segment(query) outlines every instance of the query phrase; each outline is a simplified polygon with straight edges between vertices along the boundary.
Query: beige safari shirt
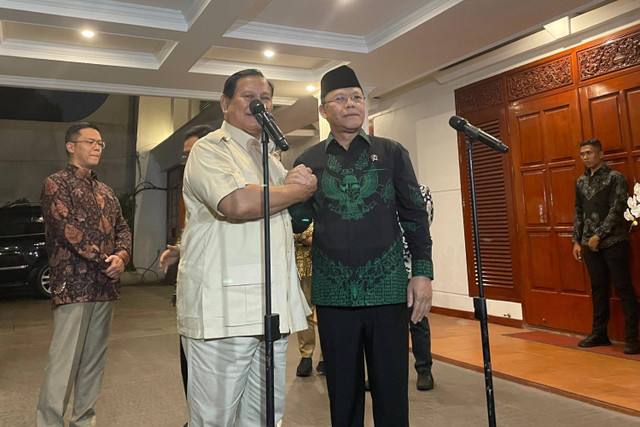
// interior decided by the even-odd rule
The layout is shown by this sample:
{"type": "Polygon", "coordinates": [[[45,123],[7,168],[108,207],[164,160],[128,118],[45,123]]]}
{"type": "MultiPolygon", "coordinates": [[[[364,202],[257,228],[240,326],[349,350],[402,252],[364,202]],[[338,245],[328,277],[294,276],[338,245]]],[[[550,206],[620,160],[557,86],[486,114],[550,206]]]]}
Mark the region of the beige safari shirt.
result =
{"type": "MultiPolygon", "coordinates": [[[[263,326],[265,310],[264,293],[264,219],[243,222],[225,217],[217,208],[220,201],[236,189],[244,188],[246,184],[262,184],[262,154],[261,143],[250,135],[224,121],[221,129],[209,134],[194,145],[185,168],[183,187],[183,195],[187,218],[181,245],[181,255],[178,272],[177,302],[178,330],[181,335],[196,339],[207,339],[240,336],[258,336],[264,334],[263,326]]],[[[296,266],[291,219],[286,209],[270,216],[271,258],[272,312],[280,315],[280,333],[292,333],[307,328],[306,315],[311,313],[300,288],[296,266]]],[[[278,159],[269,155],[270,185],[282,185],[287,172],[278,159]]]]}

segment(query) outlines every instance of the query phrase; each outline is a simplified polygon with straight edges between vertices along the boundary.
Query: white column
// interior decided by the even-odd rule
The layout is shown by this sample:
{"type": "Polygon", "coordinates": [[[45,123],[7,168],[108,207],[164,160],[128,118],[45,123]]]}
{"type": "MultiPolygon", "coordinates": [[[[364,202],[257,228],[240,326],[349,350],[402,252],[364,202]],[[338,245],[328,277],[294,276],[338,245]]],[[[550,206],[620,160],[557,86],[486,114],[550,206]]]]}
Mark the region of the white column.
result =
{"type": "MultiPolygon", "coordinates": [[[[150,151],[167,138],[177,129],[192,118],[194,102],[191,100],[144,96],[139,99],[137,139],[137,153],[139,161],[136,167],[136,186],[146,181],[148,188],[152,185],[162,188],[166,188],[166,171],[162,171],[150,151]]],[[[166,191],[149,189],[141,191],[136,195],[136,207],[134,223],[134,250],[133,259],[139,273],[143,272],[142,268],[152,268],[157,272],[157,256],[166,248],[166,191]]],[[[163,277],[159,271],[157,276],[151,272],[144,278],[150,280],[163,277]]]]}

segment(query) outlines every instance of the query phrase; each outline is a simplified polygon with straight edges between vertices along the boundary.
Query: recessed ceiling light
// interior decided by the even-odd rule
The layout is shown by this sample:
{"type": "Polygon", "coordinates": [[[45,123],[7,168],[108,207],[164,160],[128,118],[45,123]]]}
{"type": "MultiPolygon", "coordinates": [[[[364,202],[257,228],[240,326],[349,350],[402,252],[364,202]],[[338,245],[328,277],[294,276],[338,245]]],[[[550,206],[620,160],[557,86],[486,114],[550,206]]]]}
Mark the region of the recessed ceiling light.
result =
{"type": "Polygon", "coordinates": [[[90,38],[94,37],[95,33],[93,31],[89,30],[85,30],[80,33],[86,38],[90,38]]]}
{"type": "Polygon", "coordinates": [[[307,91],[310,92],[314,91],[315,90],[315,86],[311,85],[308,85],[306,88],[307,91]]]}
{"type": "Polygon", "coordinates": [[[265,56],[268,57],[273,57],[275,54],[275,52],[271,50],[265,50],[264,53],[265,56]]]}

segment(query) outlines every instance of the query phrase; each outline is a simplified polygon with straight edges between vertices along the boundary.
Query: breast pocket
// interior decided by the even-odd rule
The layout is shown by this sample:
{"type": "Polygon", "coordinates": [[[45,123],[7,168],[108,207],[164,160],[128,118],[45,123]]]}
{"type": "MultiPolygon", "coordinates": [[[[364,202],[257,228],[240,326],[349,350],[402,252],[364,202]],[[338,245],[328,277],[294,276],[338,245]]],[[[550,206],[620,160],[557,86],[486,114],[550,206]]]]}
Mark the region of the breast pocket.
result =
{"type": "Polygon", "coordinates": [[[225,276],[223,279],[223,290],[225,321],[225,326],[238,326],[261,323],[264,315],[263,274],[263,267],[260,263],[247,265],[227,266],[225,276]]]}

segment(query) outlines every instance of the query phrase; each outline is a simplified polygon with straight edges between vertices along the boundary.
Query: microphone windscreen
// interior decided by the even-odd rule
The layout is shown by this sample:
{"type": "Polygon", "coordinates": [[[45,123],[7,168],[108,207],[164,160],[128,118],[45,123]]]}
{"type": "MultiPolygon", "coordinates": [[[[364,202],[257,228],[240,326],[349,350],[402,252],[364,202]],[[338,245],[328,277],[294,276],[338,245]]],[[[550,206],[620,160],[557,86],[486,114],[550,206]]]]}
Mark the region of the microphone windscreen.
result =
{"type": "Polygon", "coordinates": [[[250,103],[250,109],[251,113],[255,115],[256,114],[262,113],[266,111],[266,108],[262,102],[258,99],[253,99],[250,103]]]}
{"type": "Polygon", "coordinates": [[[466,119],[463,118],[456,115],[455,115],[450,118],[449,123],[451,127],[459,131],[463,131],[464,133],[464,128],[467,123],[468,123],[466,119]]]}

